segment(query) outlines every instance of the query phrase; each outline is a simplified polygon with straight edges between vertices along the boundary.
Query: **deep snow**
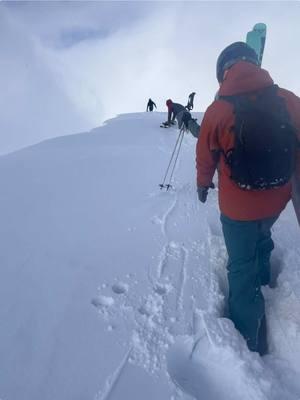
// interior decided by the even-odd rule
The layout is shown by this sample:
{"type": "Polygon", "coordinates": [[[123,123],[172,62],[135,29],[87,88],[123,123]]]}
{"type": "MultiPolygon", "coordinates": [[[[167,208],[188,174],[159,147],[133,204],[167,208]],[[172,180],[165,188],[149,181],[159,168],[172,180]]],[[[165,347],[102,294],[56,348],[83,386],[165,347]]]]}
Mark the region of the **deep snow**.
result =
{"type": "Polygon", "coordinates": [[[196,398],[201,399],[206,388],[205,399],[300,399],[299,371],[300,331],[300,314],[299,229],[290,203],[274,227],[273,288],[264,290],[267,308],[270,355],[261,358],[247,350],[243,340],[226,318],[226,253],[222,236],[217,201],[217,190],[210,191],[206,205],[198,203],[195,187],[195,139],[190,135],[185,135],[174,178],[174,189],[167,192],[159,188],[178,134],[178,129],[159,129],[159,123],[166,118],[164,113],[123,114],[90,132],[53,139],[0,158],[0,211],[1,215],[0,236],[2,278],[0,282],[0,398],[4,400],[63,400],[186,399],[190,398],[171,382],[168,371],[179,379],[189,377],[189,389],[196,398]],[[192,361],[183,365],[193,351],[192,361]]]}

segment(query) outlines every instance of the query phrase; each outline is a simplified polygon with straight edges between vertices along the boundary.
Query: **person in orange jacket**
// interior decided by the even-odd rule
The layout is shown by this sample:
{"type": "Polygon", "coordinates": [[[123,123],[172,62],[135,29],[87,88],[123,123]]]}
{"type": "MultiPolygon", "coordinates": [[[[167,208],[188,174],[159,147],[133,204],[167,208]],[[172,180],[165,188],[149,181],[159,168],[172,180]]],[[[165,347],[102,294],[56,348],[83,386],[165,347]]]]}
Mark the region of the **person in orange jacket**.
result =
{"type": "MultiPolygon", "coordinates": [[[[219,203],[223,233],[228,254],[229,314],[236,327],[244,337],[250,350],[257,351],[262,355],[267,352],[265,311],[264,299],[261,290],[261,285],[270,284],[270,256],[274,246],[271,236],[271,228],[291,198],[291,180],[287,178],[279,187],[268,187],[263,190],[256,188],[239,185],[233,178],[232,167],[229,157],[236,145],[236,136],[233,132],[235,128],[236,118],[234,102],[228,100],[242,96],[256,99],[256,93],[265,91],[274,87],[272,79],[267,71],[260,68],[255,51],[243,42],[236,42],[225,48],[220,55],[217,62],[217,77],[220,87],[217,98],[206,110],[201,126],[196,149],[196,157],[198,198],[202,203],[206,201],[209,188],[215,187],[212,182],[216,170],[218,171],[219,203]]],[[[300,98],[291,92],[276,86],[275,91],[288,115],[291,130],[295,133],[295,142],[300,139],[300,98]]],[[[295,145],[295,156],[298,162],[297,170],[300,175],[300,154],[295,145]]]]}

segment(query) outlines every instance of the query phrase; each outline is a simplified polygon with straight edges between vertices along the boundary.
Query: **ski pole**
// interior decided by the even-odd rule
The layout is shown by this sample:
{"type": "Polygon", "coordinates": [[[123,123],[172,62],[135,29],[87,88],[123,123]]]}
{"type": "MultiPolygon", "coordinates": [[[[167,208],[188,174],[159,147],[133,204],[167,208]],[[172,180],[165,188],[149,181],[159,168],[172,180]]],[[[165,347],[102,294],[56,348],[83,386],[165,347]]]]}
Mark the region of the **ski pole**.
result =
{"type": "MultiPolygon", "coordinates": [[[[161,189],[165,187],[165,183],[171,164],[173,159],[179,142],[181,138],[181,143],[182,141],[183,136],[183,132],[181,129],[180,131],[176,141],[175,146],[172,153],[167,169],[163,180],[163,183],[159,185],[161,189]],[[182,139],[181,137],[182,136],[182,139]]],[[[167,190],[169,189],[170,185],[167,185],[167,190]]],[[[176,161],[178,157],[178,151],[177,154],[176,161]]],[[[170,180],[169,181],[170,183],[170,180]]]]}
{"type": "Polygon", "coordinates": [[[159,185],[161,189],[165,186],[165,182],[167,177],[170,166],[172,162],[172,160],[174,156],[180,137],[181,133],[180,131],[176,141],[171,157],[168,165],[167,168],[162,184],[159,185]]]}
{"type": "Polygon", "coordinates": [[[177,162],[181,147],[184,135],[184,129],[182,129],[180,130],[181,138],[179,144],[177,153],[173,166],[169,180],[169,184],[166,185],[167,189],[168,190],[171,185],[172,178],[174,173],[177,162]]]}

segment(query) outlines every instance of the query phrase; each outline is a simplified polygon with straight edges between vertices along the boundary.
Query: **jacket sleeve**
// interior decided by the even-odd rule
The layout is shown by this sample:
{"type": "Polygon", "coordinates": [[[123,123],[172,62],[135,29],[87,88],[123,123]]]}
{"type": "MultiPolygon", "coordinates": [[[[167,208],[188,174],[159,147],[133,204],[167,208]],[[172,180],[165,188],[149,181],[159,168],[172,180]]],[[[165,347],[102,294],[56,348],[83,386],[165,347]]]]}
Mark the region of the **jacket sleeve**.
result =
{"type": "Polygon", "coordinates": [[[213,119],[212,120],[211,105],[207,110],[203,118],[201,125],[198,139],[196,149],[196,157],[197,179],[197,186],[209,186],[212,182],[212,180],[218,164],[220,147],[218,143],[218,131],[213,119]]]}

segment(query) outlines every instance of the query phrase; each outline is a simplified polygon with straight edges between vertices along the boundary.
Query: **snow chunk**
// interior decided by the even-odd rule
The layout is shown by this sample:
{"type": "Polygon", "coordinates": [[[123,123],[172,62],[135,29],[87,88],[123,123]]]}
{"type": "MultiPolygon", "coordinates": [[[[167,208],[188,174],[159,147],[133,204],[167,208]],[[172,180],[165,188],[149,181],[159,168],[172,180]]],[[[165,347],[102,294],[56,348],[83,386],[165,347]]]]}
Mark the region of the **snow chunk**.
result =
{"type": "Polygon", "coordinates": [[[117,294],[122,294],[127,293],[129,288],[128,284],[120,282],[118,282],[112,285],[112,291],[117,294]]]}
{"type": "Polygon", "coordinates": [[[162,295],[166,294],[172,289],[172,285],[171,285],[167,283],[168,284],[163,284],[157,283],[154,288],[154,290],[157,294],[162,295]]]}
{"type": "Polygon", "coordinates": [[[113,306],[114,302],[114,299],[110,297],[103,296],[99,296],[92,299],[91,302],[94,306],[98,308],[105,307],[109,307],[113,306]]]}

